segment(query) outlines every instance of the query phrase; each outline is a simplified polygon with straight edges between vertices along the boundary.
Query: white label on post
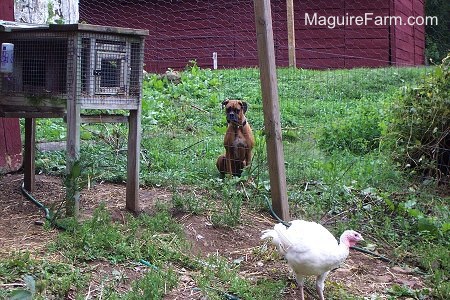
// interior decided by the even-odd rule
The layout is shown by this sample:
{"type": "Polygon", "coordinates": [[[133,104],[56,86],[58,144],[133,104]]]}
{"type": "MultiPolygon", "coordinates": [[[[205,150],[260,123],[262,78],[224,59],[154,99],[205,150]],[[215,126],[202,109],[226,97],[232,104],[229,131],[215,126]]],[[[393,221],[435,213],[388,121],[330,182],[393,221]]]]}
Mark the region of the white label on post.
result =
{"type": "Polygon", "coordinates": [[[216,70],[218,66],[217,52],[213,52],[213,69],[216,70]]]}
{"type": "Polygon", "coordinates": [[[13,59],[14,53],[14,45],[10,43],[2,43],[1,46],[1,59],[0,72],[3,73],[12,73],[13,71],[13,67],[14,57],[13,59]]]}

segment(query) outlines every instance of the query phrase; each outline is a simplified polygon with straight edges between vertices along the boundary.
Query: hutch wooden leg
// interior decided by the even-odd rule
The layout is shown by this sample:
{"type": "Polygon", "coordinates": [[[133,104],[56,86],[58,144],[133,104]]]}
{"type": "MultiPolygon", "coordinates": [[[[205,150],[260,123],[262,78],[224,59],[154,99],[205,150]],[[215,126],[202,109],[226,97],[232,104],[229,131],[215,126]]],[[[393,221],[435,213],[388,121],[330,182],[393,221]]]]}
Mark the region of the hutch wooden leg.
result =
{"type": "Polygon", "coordinates": [[[140,211],[139,202],[139,172],[140,168],[139,163],[140,159],[140,151],[141,125],[140,121],[141,117],[141,110],[140,108],[136,110],[130,110],[129,119],[128,144],[127,171],[126,198],[126,208],[131,211],[136,213],[140,211]]]}
{"type": "Polygon", "coordinates": [[[25,118],[25,130],[24,153],[24,187],[28,192],[33,192],[35,187],[35,142],[36,118],[25,118]]]}

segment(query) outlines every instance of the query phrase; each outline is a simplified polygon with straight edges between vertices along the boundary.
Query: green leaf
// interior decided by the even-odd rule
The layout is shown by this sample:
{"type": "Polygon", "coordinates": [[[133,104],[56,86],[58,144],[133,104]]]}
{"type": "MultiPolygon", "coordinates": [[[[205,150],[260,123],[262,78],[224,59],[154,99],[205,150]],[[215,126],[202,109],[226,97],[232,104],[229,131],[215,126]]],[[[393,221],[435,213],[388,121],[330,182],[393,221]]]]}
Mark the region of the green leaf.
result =
{"type": "Polygon", "coordinates": [[[390,210],[394,211],[395,209],[395,204],[390,199],[386,198],[384,200],[386,204],[389,208],[390,210]]]}
{"type": "Polygon", "coordinates": [[[430,218],[422,218],[418,220],[418,227],[419,231],[423,232],[426,231],[436,236],[438,233],[438,229],[437,227],[430,218]]]}
{"type": "Polygon", "coordinates": [[[411,217],[414,217],[420,219],[418,218],[423,218],[423,214],[420,210],[416,209],[409,209],[408,212],[411,217]]]}
{"type": "Polygon", "coordinates": [[[442,226],[442,232],[445,233],[450,230],[450,223],[446,222],[448,223],[444,223],[442,226]]]}

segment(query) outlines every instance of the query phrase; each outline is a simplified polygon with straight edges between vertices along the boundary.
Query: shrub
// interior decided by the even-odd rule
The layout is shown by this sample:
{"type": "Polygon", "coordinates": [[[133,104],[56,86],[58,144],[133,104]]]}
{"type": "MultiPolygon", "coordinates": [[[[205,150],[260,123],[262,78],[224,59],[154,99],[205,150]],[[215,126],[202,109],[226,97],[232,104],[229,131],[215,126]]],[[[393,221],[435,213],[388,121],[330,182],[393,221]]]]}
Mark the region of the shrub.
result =
{"type": "Polygon", "coordinates": [[[450,53],[423,81],[419,86],[405,88],[405,92],[394,101],[392,108],[392,115],[389,122],[388,131],[385,135],[390,143],[394,145],[394,157],[403,167],[410,168],[416,173],[420,172],[425,175],[439,178],[449,174],[450,136],[450,53]]]}

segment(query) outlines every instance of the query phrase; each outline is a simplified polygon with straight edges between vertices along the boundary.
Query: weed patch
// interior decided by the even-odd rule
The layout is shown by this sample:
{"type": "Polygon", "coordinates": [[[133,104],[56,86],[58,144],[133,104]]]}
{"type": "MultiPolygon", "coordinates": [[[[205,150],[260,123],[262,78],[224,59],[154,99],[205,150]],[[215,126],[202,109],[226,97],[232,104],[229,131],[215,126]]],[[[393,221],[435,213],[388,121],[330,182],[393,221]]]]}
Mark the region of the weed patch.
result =
{"type": "Polygon", "coordinates": [[[392,155],[403,167],[413,173],[432,177],[438,180],[450,174],[450,107],[450,55],[443,60],[441,65],[436,67],[430,75],[426,77],[423,83],[417,86],[406,86],[403,94],[399,95],[392,107],[393,112],[389,124],[390,132],[386,132],[386,140],[395,151],[392,155]]]}
{"type": "Polygon", "coordinates": [[[71,289],[77,289],[82,287],[88,279],[88,276],[82,273],[80,268],[76,268],[69,264],[49,261],[45,259],[36,259],[31,257],[30,253],[14,253],[9,257],[0,259],[0,284],[9,283],[19,279],[23,284],[23,288],[14,289],[4,293],[10,297],[16,296],[29,297],[19,299],[49,299],[50,297],[63,298],[67,297],[71,289]]]}

